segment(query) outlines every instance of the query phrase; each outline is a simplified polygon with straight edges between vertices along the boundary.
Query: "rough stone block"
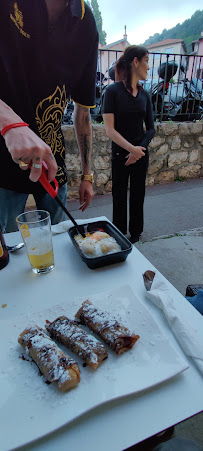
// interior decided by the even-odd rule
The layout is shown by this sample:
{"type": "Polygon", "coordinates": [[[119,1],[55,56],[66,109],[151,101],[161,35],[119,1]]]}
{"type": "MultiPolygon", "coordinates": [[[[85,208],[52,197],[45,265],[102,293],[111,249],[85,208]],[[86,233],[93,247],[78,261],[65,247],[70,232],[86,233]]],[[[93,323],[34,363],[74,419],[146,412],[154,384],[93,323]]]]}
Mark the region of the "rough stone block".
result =
{"type": "Polygon", "coordinates": [[[72,175],[70,178],[70,186],[73,187],[78,187],[80,186],[81,178],[79,175],[72,175]]]}
{"type": "Polygon", "coordinates": [[[160,129],[165,136],[173,135],[178,132],[178,123],[170,123],[164,122],[166,123],[162,123],[160,129]]]}
{"type": "Polygon", "coordinates": [[[155,160],[149,163],[148,174],[150,175],[157,172],[161,169],[162,169],[162,168],[164,164],[164,160],[163,159],[161,160],[155,160]]]}
{"type": "Polygon", "coordinates": [[[155,179],[153,176],[147,176],[146,179],[146,186],[150,186],[154,185],[155,179]]]}
{"type": "Polygon", "coordinates": [[[169,155],[168,162],[168,166],[169,168],[173,167],[177,165],[179,165],[183,162],[187,161],[188,157],[188,152],[186,151],[184,152],[175,152],[169,155]]]}
{"type": "Polygon", "coordinates": [[[197,140],[199,144],[200,143],[202,147],[203,145],[203,136],[199,136],[197,140]]]}
{"type": "Polygon", "coordinates": [[[173,137],[171,144],[171,149],[173,150],[177,150],[181,148],[181,140],[179,136],[177,135],[173,137]]]}
{"type": "Polygon", "coordinates": [[[180,123],[179,126],[179,134],[182,135],[186,135],[184,136],[190,135],[190,130],[188,126],[188,123],[180,123]]]}
{"type": "Polygon", "coordinates": [[[169,145],[166,143],[164,144],[159,148],[157,149],[156,154],[157,155],[162,155],[166,154],[169,148],[169,145]]]}
{"type": "Polygon", "coordinates": [[[103,186],[107,184],[109,178],[107,174],[103,173],[101,173],[97,175],[96,180],[96,186],[99,187],[103,186]]]}
{"type": "Polygon", "coordinates": [[[110,160],[108,156],[98,156],[94,158],[94,167],[98,170],[104,170],[109,168],[110,166],[110,160]]]}
{"type": "Polygon", "coordinates": [[[173,182],[175,178],[175,172],[171,170],[169,171],[164,171],[158,174],[156,178],[155,179],[155,183],[166,183],[173,182]]]}
{"type": "Polygon", "coordinates": [[[64,136],[64,140],[67,141],[76,140],[75,131],[73,126],[69,125],[63,125],[62,127],[62,131],[64,136]]]}
{"type": "Polygon", "coordinates": [[[97,128],[95,130],[95,136],[94,134],[95,141],[103,142],[107,142],[110,141],[109,138],[106,133],[105,128],[100,125],[101,126],[97,126],[97,128]]]}
{"type": "Polygon", "coordinates": [[[112,181],[110,181],[106,184],[104,192],[107,193],[111,193],[112,191],[112,181]]]}
{"type": "Polygon", "coordinates": [[[185,148],[192,149],[194,146],[194,139],[193,137],[189,137],[188,135],[187,140],[183,141],[183,147],[185,148]]]}
{"type": "Polygon", "coordinates": [[[200,176],[201,165],[197,165],[199,164],[195,165],[191,165],[185,166],[179,169],[178,171],[178,175],[181,177],[186,179],[195,178],[199,176],[200,176]]]}
{"type": "Polygon", "coordinates": [[[72,189],[72,191],[69,187],[68,189],[67,196],[67,200],[70,200],[79,199],[79,191],[77,190],[72,189]]]}
{"type": "Polygon", "coordinates": [[[199,153],[198,149],[195,149],[193,150],[189,153],[189,162],[192,163],[196,161],[196,163],[199,157],[199,153]]]}
{"type": "Polygon", "coordinates": [[[192,122],[188,123],[188,126],[192,134],[200,134],[202,131],[202,123],[200,122],[192,122]]]}
{"type": "Polygon", "coordinates": [[[159,136],[155,136],[152,140],[149,145],[149,149],[154,149],[158,147],[165,142],[165,138],[163,138],[159,136]]]}
{"type": "Polygon", "coordinates": [[[75,171],[77,173],[79,171],[81,171],[81,162],[79,154],[77,155],[72,155],[68,153],[66,153],[65,161],[67,169],[68,170],[75,171]]]}

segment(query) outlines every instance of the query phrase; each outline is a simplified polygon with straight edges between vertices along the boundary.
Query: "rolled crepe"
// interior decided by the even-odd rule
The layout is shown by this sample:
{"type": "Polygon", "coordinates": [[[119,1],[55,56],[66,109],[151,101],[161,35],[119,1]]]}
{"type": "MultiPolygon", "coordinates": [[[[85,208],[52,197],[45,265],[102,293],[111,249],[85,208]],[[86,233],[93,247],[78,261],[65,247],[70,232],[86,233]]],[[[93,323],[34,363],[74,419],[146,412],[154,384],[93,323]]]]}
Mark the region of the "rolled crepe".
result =
{"type": "Polygon", "coordinates": [[[94,332],[114,351],[119,355],[133,347],[135,343],[140,337],[131,332],[124,326],[118,323],[116,319],[107,312],[101,310],[97,308],[88,300],[83,302],[81,307],[78,311],[75,316],[78,319],[84,324],[86,325],[94,332]]]}
{"type": "Polygon", "coordinates": [[[54,338],[65,345],[73,352],[86,362],[92,369],[96,370],[104,360],[108,357],[108,353],[105,347],[93,336],[85,331],[77,325],[76,321],[71,320],[64,316],[62,316],[51,322],[51,323],[47,321],[46,328],[52,338],[54,338]]]}
{"type": "Polygon", "coordinates": [[[77,363],[72,359],[63,353],[45,332],[44,330],[37,326],[33,326],[25,329],[19,336],[18,341],[27,351],[35,362],[43,375],[50,382],[54,382],[60,391],[65,391],[76,386],[80,381],[80,372],[77,363]]]}

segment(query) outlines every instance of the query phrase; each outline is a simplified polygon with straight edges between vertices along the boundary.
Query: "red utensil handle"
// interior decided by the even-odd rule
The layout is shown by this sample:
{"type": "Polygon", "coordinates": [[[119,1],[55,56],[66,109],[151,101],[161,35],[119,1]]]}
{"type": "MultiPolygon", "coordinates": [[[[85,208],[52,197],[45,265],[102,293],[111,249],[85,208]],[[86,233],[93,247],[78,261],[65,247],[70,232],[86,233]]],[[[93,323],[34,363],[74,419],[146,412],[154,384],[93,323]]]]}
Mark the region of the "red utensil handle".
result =
{"type": "Polygon", "coordinates": [[[56,197],[58,193],[59,187],[57,180],[54,177],[53,181],[55,188],[51,185],[47,178],[47,169],[48,169],[46,164],[43,160],[42,165],[42,171],[41,175],[39,179],[39,181],[46,191],[50,194],[52,198],[54,198],[56,197]]]}
{"type": "MultiPolygon", "coordinates": [[[[39,181],[46,191],[50,194],[52,198],[54,198],[58,195],[59,186],[57,181],[54,177],[53,181],[55,188],[51,185],[47,178],[47,174],[48,168],[45,162],[43,160],[42,162],[42,172],[40,178],[39,176],[39,181]]],[[[32,164],[31,162],[29,166],[31,169],[32,164]]]]}

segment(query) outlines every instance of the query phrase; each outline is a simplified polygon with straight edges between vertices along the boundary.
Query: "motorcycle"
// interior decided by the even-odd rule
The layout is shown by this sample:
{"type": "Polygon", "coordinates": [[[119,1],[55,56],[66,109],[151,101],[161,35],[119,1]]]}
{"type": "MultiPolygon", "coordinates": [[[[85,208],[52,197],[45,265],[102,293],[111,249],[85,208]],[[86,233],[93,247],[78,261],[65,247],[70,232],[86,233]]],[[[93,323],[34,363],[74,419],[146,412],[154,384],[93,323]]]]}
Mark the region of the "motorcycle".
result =
{"type": "Polygon", "coordinates": [[[65,125],[73,125],[73,116],[74,108],[74,104],[72,100],[69,100],[65,108],[64,115],[63,114],[62,124],[65,125]]]}
{"type": "Polygon", "coordinates": [[[174,121],[193,121],[198,120],[202,117],[203,107],[203,96],[202,91],[200,92],[197,91],[197,79],[191,79],[191,81],[186,79],[183,81],[175,83],[170,86],[170,90],[168,94],[168,101],[165,101],[164,106],[164,110],[168,109],[168,118],[174,121]]]}
{"type": "Polygon", "coordinates": [[[90,109],[90,113],[93,121],[95,121],[99,123],[102,122],[102,104],[104,95],[107,85],[106,83],[108,79],[102,72],[97,72],[96,83],[96,88],[95,107],[90,109]]]}
{"type": "MultiPolygon", "coordinates": [[[[102,121],[102,101],[107,84],[106,86],[105,82],[109,79],[105,77],[103,73],[99,72],[97,72],[96,79],[96,87],[95,108],[90,108],[90,112],[92,120],[98,122],[98,123],[102,121]]],[[[63,117],[62,124],[67,125],[73,125],[73,121],[74,103],[72,100],[69,100],[66,106],[63,117]]]]}
{"type": "Polygon", "coordinates": [[[176,74],[178,68],[178,64],[174,61],[167,61],[159,65],[158,72],[158,81],[153,83],[153,79],[149,82],[144,82],[142,87],[149,92],[151,98],[153,109],[154,117],[155,121],[157,119],[168,120],[168,114],[169,110],[172,106],[171,107],[170,99],[168,94],[170,83],[171,78],[176,74]]]}
{"type": "Polygon", "coordinates": [[[203,111],[203,93],[202,84],[200,80],[194,77],[192,77],[190,81],[186,79],[186,90],[188,99],[187,100],[187,110],[189,110],[190,120],[197,120],[201,119],[203,111]]]}
{"type": "Polygon", "coordinates": [[[180,81],[181,73],[183,77],[185,73],[185,67],[181,64],[178,81],[173,83],[169,81],[176,73],[179,65],[174,61],[168,61],[161,64],[158,69],[158,74],[161,81],[158,80],[158,83],[152,83],[150,88],[146,89],[150,92],[151,96],[155,119],[179,121],[191,121],[198,120],[202,117],[203,109],[203,99],[202,86],[200,80],[193,78],[189,81],[186,77],[180,81]]]}

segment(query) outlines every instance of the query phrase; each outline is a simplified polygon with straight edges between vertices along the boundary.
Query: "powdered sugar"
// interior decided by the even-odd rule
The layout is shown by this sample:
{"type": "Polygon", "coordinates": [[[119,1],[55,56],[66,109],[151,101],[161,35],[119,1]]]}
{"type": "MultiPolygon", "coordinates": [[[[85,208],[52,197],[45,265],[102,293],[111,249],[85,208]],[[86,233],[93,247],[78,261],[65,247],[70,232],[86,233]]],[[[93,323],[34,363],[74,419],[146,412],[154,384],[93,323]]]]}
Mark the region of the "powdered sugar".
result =
{"type": "Polygon", "coordinates": [[[101,337],[104,342],[108,344],[118,355],[128,350],[133,347],[135,343],[139,338],[139,336],[132,333],[127,328],[120,324],[119,324],[117,320],[107,312],[97,308],[88,300],[83,302],[82,306],[77,313],[76,316],[93,331],[101,337]]]}
{"type": "Polygon", "coordinates": [[[27,354],[29,353],[43,374],[49,382],[55,381],[60,382],[60,388],[62,384],[62,381],[67,381],[72,379],[69,372],[69,368],[73,366],[76,362],[63,353],[58,347],[47,335],[43,330],[43,329],[37,326],[33,326],[28,329],[26,329],[24,333],[20,335],[19,340],[20,344],[25,348],[27,354]]]}
{"type": "Polygon", "coordinates": [[[88,364],[96,370],[101,362],[108,357],[107,351],[103,345],[93,336],[89,334],[76,324],[76,322],[71,320],[64,316],[57,318],[54,322],[46,324],[46,327],[51,336],[52,337],[61,342],[69,348],[80,357],[88,364]]]}

